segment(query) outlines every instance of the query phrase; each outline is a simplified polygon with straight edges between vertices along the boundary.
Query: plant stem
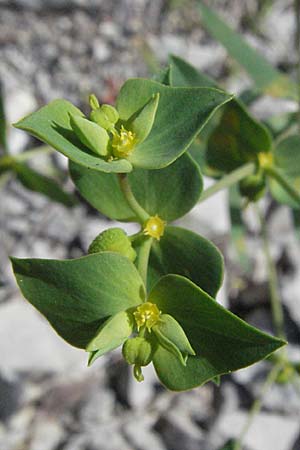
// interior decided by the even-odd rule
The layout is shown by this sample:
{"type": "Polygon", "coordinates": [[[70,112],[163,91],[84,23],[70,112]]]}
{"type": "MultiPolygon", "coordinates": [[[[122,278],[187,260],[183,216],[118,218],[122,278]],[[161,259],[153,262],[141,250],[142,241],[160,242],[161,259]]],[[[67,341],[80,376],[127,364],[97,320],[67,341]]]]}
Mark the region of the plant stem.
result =
{"type": "Polygon", "coordinates": [[[242,450],[242,443],[255,417],[260,411],[262,407],[263,403],[264,396],[275,381],[282,367],[282,362],[277,362],[279,363],[275,364],[269,373],[262,387],[260,395],[253,403],[249,412],[246,422],[238,439],[233,446],[233,450],[242,450]]]}
{"type": "Polygon", "coordinates": [[[231,172],[213,185],[204,191],[199,199],[199,203],[204,201],[221,190],[229,187],[241,180],[247,176],[253,174],[255,170],[256,166],[254,162],[250,162],[245,164],[237,169],[231,172]]]}
{"type": "Polygon", "coordinates": [[[300,195],[296,190],[290,183],[290,182],[285,179],[276,168],[272,167],[268,167],[265,169],[267,174],[269,175],[278,182],[291,197],[295,200],[298,205],[300,205],[300,195]]]}
{"type": "Polygon", "coordinates": [[[149,219],[149,215],[142,207],[137,201],[131,189],[130,184],[129,184],[127,175],[120,173],[122,174],[118,174],[119,183],[122,191],[127,202],[129,206],[135,214],[137,218],[142,225],[145,221],[149,219]]]}
{"type": "Polygon", "coordinates": [[[37,155],[41,154],[50,153],[54,151],[55,150],[51,147],[47,145],[43,145],[36,148],[28,150],[19,154],[13,156],[13,158],[19,162],[27,161],[28,160],[35,157],[37,155]]]}
{"type": "Polygon", "coordinates": [[[11,171],[6,171],[8,172],[5,172],[1,174],[0,175],[0,189],[4,188],[5,184],[7,183],[9,179],[12,175],[11,171]]]}
{"type": "Polygon", "coordinates": [[[284,317],[282,305],[280,296],[279,291],[279,284],[275,265],[271,255],[268,236],[265,218],[257,206],[257,211],[260,223],[261,229],[261,234],[263,242],[263,246],[267,265],[268,275],[269,288],[271,304],[272,317],[276,336],[280,338],[285,340],[286,338],[284,330],[284,317]]]}
{"type": "Polygon", "coordinates": [[[143,240],[140,246],[139,251],[138,258],[137,267],[142,279],[143,279],[146,288],[147,286],[147,280],[148,264],[150,252],[152,244],[153,238],[149,237],[143,240]]]}
{"type": "MultiPolygon", "coordinates": [[[[284,318],[281,300],[279,292],[279,284],[276,269],[271,255],[265,218],[258,207],[256,207],[261,227],[261,234],[263,241],[263,246],[267,264],[269,287],[271,303],[272,317],[276,336],[282,339],[286,340],[284,329],[284,318]]],[[[247,420],[243,428],[239,438],[234,445],[233,450],[242,450],[242,443],[256,415],[260,412],[263,402],[264,395],[276,380],[277,376],[286,363],[286,358],[282,352],[278,361],[269,373],[263,385],[260,395],[253,403],[249,412],[247,420]]]]}

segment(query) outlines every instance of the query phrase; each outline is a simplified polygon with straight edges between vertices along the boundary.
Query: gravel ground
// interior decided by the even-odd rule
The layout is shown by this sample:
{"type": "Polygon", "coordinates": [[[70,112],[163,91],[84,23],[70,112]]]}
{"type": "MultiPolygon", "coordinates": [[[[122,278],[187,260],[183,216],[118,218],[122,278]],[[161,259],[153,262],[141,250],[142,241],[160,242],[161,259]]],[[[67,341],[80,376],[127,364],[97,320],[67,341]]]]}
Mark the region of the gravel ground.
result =
{"type": "MultiPolygon", "coordinates": [[[[113,223],[95,213],[84,202],[71,210],[51,202],[40,195],[27,191],[15,180],[10,180],[0,194],[0,322],[0,449],[8,450],[216,450],[229,439],[239,435],[247,416],[247,410],[261,388],[269,366],[263,363],[224,378],[219,389],[211,383],[191,392],[176,394],[168,392],[159,385],[151,368],[145,371],[145,383],[135,383],[117,352],[102,358],[91,368],[87,369],[85,354],[70,347],[57,337],[39,314],[23,301],[16,287],[7,258],[11,254],[20,257],[66,258],[79,256],[84,253],[94,236],[113,223]]],[[[146,76],[158,64],[165,63],[168,53],[176,53],[217,78],[236,93],[250,82],[231,62],[222,48],[210,39],[199,24],[195,9],[186,2],[155,0],[118,0],[111,2],[96,0],[0,0],[0,77],[4,85],[8,117],[10,123],[56,97],[65,97],[84,108],[88,93],[95,92],[104,102],[112,102],[122,82],[131,76],[146,76]]],[[[226,281],[218,299],[248,321],[271,332],[265,268],[253,217],[249,216],[249,251],[254,270],[250,275],[242,274],[230,244],[230,226],[225,193],[221,193],[194,210],[179,223],[214,240],[225,254],[227,261],[226,281]]],[[[258,13],[260,1],[219,0],[211,2],[236,27],[240,27],[254,46],[258,48],[277,66],[293,73],[296,53],[292,51],[294,28],[291,0],[274,1],[266,13],[258,13]]],[[[270,229],[273,254],[278,266],[285,309],[290,357],[300,359],[300,276],[299,243],[295,237],[288,208],[270,208],[270,229]]],[[[274,385],[265,397],[264,406],[245,439],[245,450],[300,450],[300,399],[293,385],[274,385]]],[[[253,110],[262,117],[276,111],[294,110],[296,106],[291,102],[263,99],[253,110]]],[[[34,163],[46,171],[50,164],[64,172],[66,190],[73,191],[72,183],[67,179],[65,159],[61,155],[42,156],[34,163]]],[[[9,141],[12,152],[17,153],[37,143],[19,130],[10,130],[9,141]]],[[[123,225],[130,232],[134,231],[134,225],[123,225]]]]}

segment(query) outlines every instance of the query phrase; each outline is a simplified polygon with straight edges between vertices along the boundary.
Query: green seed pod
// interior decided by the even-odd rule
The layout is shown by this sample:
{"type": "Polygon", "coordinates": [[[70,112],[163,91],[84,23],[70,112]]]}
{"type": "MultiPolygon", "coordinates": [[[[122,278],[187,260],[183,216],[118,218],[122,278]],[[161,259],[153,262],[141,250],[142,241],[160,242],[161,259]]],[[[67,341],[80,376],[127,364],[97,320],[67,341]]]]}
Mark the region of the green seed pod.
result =
{"type": "Polygon", "coordinates": [[[99,155],[103,156],[107,155],[108,150],[109,136],[106,130],[98,125],[79,115],[70,114],[70,124],[76,135],[83,144],[95,153],[99,155]]]}
{"type": "Polygon", "coordinates": [[[99,108],[91,112],[90,117],[91,120],[102,127],[107,130],[109,130],[113,129],[115,124],[118,120],[119,119],[119,115],[116,109],[110,105],[103,104],[100,108],[99,108]]]}
{"type": "Polygon", "coordinates": [[[94,95],[96,94],[91,94],[89,97],[89,103],[92,110],[98,110],[96,109],[100,108],[99,102],[96,96],[94,95]]]}
{"type": "Polygon", "coordinates": [[[239,190],[241,195],[248,198],[248,199],[252,201],[256,201],[258,200],[264,195],[266,186],[265,181],[262,175],[254,174],[256,175],[250,175],[240,181],[239,186],[239,190]]]}
{"type": "Polygon", "coordinates": [[[149,341],[144,338],[138,336],[127,340],[125,342],[123,345],[122,352],[124,358],[128,364],[133,365],[140,366],[138,367],[147,366],[152,360],[152,347],[149,341]]]}
{"type": "Polygon", "coordinates": [[[101,107],[101,109],[104,113],[109,121],[113,124],[115,124],[119,119],[119,114],[117,110],[112,106],[107,104],[103,104],[101,107]]]}
{"type": "Polygon", "coordinates": [[[91,254],[100,252],[105,251],[110,251],[122,254],[128,258],[133,262],[136,257],[136,252],[132,247],[131,242],[125,232],[120,228],[111,228],[100,233],[93,241],[89,246],[88,253],[91,254]]]}

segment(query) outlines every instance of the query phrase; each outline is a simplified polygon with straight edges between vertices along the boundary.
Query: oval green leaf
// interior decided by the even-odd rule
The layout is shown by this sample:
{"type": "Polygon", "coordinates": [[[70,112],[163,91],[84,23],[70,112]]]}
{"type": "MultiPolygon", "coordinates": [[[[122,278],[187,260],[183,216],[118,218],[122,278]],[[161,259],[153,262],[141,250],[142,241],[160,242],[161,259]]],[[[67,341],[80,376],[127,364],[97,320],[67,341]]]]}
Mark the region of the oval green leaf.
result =
{"type": "Polygon", "coordinates": [[[196,68],[181,58],[174,55],[169,55],[170,69],[170,82],[171,86],[194,87],[209,87],[218,88],[217,83],[213,79],[197,70],[196,68]]]}
{"type": "Polygon", "coordinates": [[[20,259],[12,258],[13,269],[19,286],[25,298],[46,317],[58,334],[72,345],[83,349],[94,337],[102,323],[113,315],[141,303],[144,299],[145,294],[142,281],[134,265],[127,258],[115,253],[104,252],[72,260],[20,259]]]}
{"type": "Polygon", "coordinates": [[[151,80],[141,79],[130,79],[122,87],[117,100],[117,106],[121,120],[126,121],[147,102],[152,95],[161,94],[153,126],[149,135],[145,141],[137,145],[128,159],[134,167],[148,169],[157,169],[165,167],[177,159],[181,154],[185,152],[193,140],[216,110],[222,105],[230,100],[232,96],[222,91],[211,88],[195,88],[169,87],[151,80]]]}
{"type": "Polygon", "coordinates": [[[242,102],[237,99],[225,106],[220,122],[208,140],[206,158],[208,166],[215,170],[226,172],[230,172],[246,162],[252,161],[256,161],[258,153],[270,151],[272,146],[272,140],[269,132],[265,126],[260,123],[247,111],[242,102]]]}
{"type": "Polygon", "coordinates": [[[36,112],[27,116],[14,125],[15,127],[26,131],[48,144],[73,161],[83,166],[102,172],[111,173],[111,172],[120,173],[131,172],[132,166],[128,160],[122,159],[110,162],[106,161],[100,157],[95,156],[80,140],[76,135],[70,123],[70,114],[76,116],[83,117],[83,113],[68,101],[61,99],[53,101],[36,112]]]}
{"type": "MultiPolygon", "coordinates": [[[[202,191],[203,185],[202,177],[198,166],[189,155],[184,154],[171,165],[161,170],[135,170],[129,175],[129,179],[133,192],[141,206],[151,215],[157,214],[166,221],[172,221],[184,215],[197,203],[202,191]]],[[[71,162],[70,165],[70,174],[76,186],[84,198],[94,207],[102,213],[112,219],[123,221],[136,221],[135,216],[127,204],[120,189],[117,176],[110,174],[105,174],[98,172],[92,171],[71,162]]]]}
{"type": "Polygon", "coordinates": [[[148,281],[150,288],[163,276],[171,273],[185,276],[199,286],[205,291],[214,297],[220,288],[223,280],[223,257],[218,249],[213,243],[201,236],[191,231],[179,227],[167,226],[164,235],[159,242],[154,243],[152,249],[150,259],[149,277],[148,281]]]}
{"type": "Polygon", "coordinates": [[[163,384],[169,389],[177,391],[191,389],[204,383],[215,377],[250,365],[265,358],[286,343],[263,332],[248,324],[221,306],[202,290],[194,284],[185,278],[177,275],[169,275],[162,278],[150,293],[149,302],[155,302],[162,312],[169,314],[175,318],[182,327],[192,347],[196,351],[196,356],[189,356],[186,367],[182,366],[174,355],[159,345],[154,355],[153,363],[158,376],[163,384]]]}

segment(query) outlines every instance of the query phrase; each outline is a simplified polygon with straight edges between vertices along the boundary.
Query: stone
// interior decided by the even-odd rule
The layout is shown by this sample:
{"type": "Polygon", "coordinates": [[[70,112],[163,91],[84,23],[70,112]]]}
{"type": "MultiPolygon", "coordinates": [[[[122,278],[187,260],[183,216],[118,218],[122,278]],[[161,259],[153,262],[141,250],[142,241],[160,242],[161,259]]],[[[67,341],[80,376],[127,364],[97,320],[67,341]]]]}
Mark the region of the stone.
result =
{"type": "Polygon", "coordinates": [[[74,370],[79,371],[86,370],[86,358],[84,352],[72,347],[61,339],[54,331],[42,316],[30,305],[23,300],[18,295],[15,299],[1,306],[0,323],[0,348],[2,373],[8,377],[19,372],[60,372],[74,370]]]}

